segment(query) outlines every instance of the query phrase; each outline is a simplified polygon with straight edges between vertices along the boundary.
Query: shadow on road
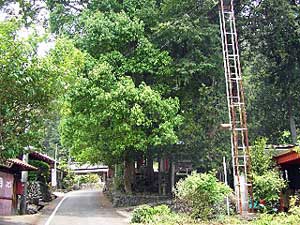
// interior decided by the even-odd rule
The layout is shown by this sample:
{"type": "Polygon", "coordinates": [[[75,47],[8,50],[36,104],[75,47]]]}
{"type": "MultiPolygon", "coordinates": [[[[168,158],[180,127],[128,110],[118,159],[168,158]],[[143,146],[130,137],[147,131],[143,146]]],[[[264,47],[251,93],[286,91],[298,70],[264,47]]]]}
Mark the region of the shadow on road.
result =
{"type": "Polygon", "coordinates": [[[16,222],[13,221],[0,219],[0,225],[34,225],[32,223],[28,223],[16,222]]]}

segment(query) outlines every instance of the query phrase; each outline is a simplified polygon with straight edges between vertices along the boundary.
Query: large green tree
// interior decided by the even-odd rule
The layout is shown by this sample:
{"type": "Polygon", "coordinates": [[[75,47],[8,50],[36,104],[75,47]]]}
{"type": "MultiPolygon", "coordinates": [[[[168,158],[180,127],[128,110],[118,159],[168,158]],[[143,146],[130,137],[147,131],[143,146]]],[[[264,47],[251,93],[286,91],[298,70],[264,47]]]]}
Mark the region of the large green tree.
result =
{"type": "Polygon", "coordinates": [[[150,86],[152,90],[158,91],[164,97],[178,97],[180,101],[180,111],[185,118],[185,122],[177,134],[181,144],[170,147],[170,152],[178,158],[191,158],[195,164],[205,170],[218,167],[223,155],[230,152],[229,142],[230,138],[226,133],[220,132],[218,128],[220,124],[228,120],[221,50],[221,44],[219,36],[218,17],[216,6],[218,2],[213,0],[197,1],[186,0],[182,1],[174,0],[157,1],[153,0],[147,1],[125,0],[83,1],[47,0],[45,2],[50,12],[50,23],[52,32],[64,35],[74,40],[75,47],[86,52],[95,60],[103,63],[107,63],[111,66],[112,72],[118,79],[124,76],[130,76],[136,87],[144,83],[150,86]]]}
{"type": "Polygon", "coordinates": [[[248,78],[247,83],[249,92],[247,93],[250,99],[250,106],[248,109],[249,118],[251,122],[251,131],[257,135],[265,136],[269,137],[270,141],[278,142],[280,137],[284,130],[291,130],[291,143],[296,143],[296,129],[299,122],[299,116],[298,112],[300,108],[299,101],[300,95],[298,87],[300,83],[299,70],[300,40],[299,29],[300,27],[299,18],[300,9],[298,1],[281,0],[277,1],[271,0],[257,1],[240,1],[239,9],[239,30],[241,31],[243,55],[246,60],[245,65],[248,78]]]}
{"type": "MultiPolygon", "coordinates": [[[[153,90],[144,83],[136,86],[131,78],[127,76],[120,76],[113,73],[113,69],[109,64],[100,62],[95,65],[93,69],[79,77],[74,85],[68,90],[63,109],[63,115],[61,125],[61,130],[62,140],[65,145],[70,148],[74,156],[81,161],[87,161],[94,163],[101,161],[110,164],[125,161],[125,165],[135,159],[134,156],[136,152],[146,152],[147,149],[152,146],[162,147],[168,144],[175,144],[178,140],[175,131],[180,124],[182,119],[178,114],[179,104],[178,100],[169,98],[164,100],[159,93],[153,90]]],[[[125,187],[126,191],[131,192],[130,176],[126,176],[126,167],[125,170],[125,187]]]]}
{"type": "Polygon", "coordinates": [[[187,0],[182,1],[174,0],[168,0],[162,2],[160,9],[161,14],[161,18],[158,24],[154,27],[154,32],[152,36],[153,42],[168,52],[172,58],[172,75],[168,80],[171,95],[178,96],[181,103],[181,109],[185,118],[185,122],[179,133],[182,144],[178,146],[177,157],[183,159],[191,159],[195,165],[203,170],[207,170],[219,167],[222,156],[230,152],[229,138],[228,134],[219,130],[220,124],[228,121],[226,101],[225,82],[222,60],[220,35],[219,34],[217,2],[209,0],[200,2],[187,0]]]}
{"type": "Polygon", "coordinates": [[[229,136],[218,130],[219,125],[228,120],[226,104],[225,85],[222,69],[221,47],[216,6],[216,2],[209,0],[202,2],[168,0],[170,1],[137,1],[133,0],[119,1],[91,1],[86,4],[82,4],[76,9],[67,2],[48,1],[51,11],[52,31],[61,32],[74,39],[76,47],[86,51],[96,59],[107,62],[113,67],[113,73],[131,76],[137,86],[143,82],[167,97],[171,96],[179,98],[181,103],[180,109],[185,118],[185,123],[178,134],[181,144],[171,148],[171,153],[178,158],[192,159],[196,165],[205,170],[218,166],[223,155],[229,152],[229,136]],[[174,153],[177,148],[178,155],[174,153]]]}

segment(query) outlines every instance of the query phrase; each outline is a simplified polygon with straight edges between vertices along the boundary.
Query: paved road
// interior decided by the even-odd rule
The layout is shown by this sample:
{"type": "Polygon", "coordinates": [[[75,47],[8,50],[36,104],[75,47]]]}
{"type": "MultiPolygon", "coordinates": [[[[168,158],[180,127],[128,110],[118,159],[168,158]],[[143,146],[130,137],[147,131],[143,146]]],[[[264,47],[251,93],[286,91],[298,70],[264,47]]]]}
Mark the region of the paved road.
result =
{"type": "Polygon", "coordinates": [[[126,218],[120,215],[108,204],[100,191],[77,191],[68,193],[62,202],[57,209],[53,217],[49,220],[47,225],[122,225],[129,224],[126,222],[126,218]]]}

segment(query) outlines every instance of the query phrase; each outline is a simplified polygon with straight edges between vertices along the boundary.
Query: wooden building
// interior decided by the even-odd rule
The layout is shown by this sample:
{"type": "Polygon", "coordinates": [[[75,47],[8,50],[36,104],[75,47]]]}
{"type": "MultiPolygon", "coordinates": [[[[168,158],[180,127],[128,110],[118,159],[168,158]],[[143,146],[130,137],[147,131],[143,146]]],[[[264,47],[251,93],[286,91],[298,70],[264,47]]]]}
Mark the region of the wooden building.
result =
{"type": "Polygon", "coordinates": [[[18,208],[18,202],[20,198],[23,193],[23,185],[21,181],[21,171],[33,171],[37,170],[37,168],[24,162],[19,159],[15,158],[16,159],[9,159],[4,162],[0,165],[0,216],[17,214],[18,208]]]}
{"type": "Polygon", "coordinates": [[[280,146],[274,146],[276,153],[275,159],[277,164],[279,167],[282,173],[283,178],[287,181],[288,188],[282,192],[281,201],[281,209],[286,210],[288,209],[289,205],[288,206],[290,196],[296,195],[300,197],[300,150],[299,146],[289,145],[282,145],[280,146]]]}

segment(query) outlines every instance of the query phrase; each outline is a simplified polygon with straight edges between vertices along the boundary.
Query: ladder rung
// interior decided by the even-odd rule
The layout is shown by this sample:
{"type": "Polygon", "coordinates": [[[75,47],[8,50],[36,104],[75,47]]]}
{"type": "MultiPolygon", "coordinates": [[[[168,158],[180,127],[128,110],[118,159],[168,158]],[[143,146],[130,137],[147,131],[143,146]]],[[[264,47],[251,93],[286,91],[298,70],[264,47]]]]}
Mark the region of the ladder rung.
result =
{"type": "Polygon", "coordinates": [[[240,155],[236,156],[233,157],[237,158],[248,158],[250,156],[244,155],[240,155]]]}
{"type": "Polygon", "coordinates": [[[237,106],[244,105],[244,103],[242,102],[234,102],[230,105],[233,106],[237,106]]]}
{"type": "Polygon", "coordinates": [[[226,14],[233,14],[233,11],[222,11],[226,14]]]}
{"type": "Polygon", "coordinates": [[[233,128],[233,130],[240,131],[247,130],[247,128],[233,128]]]}
{"type": "MultiPolygon", "coordinates": [[[[231,108],[232,107],[238,108],[242,106],[242,104],[230,104],[231,108]]],[[[237,108],[236,110],[238,110],[237,108]]]]}
{"type": "Polygon", "coordinates": [[[238,164],[240,165],[235,165],[235,167],[246,167],[246,165],[244,164],[238,164]]]}
{"type": "MultiPolygon", "coordinates": [[[[251,186],[253,185],[249,183],[246,183],[245,185],[250,187],[251,186]]],[[[240,184],[235,184],[235,186],[240,186],[240,184]]]]}
{"type": "Polygon", "coordinates": [[[237,57],[238,55],[235,54],[231,55],[228,54],[228,58],[232,57],[233,58],[237,57]]]}
{"type": "Polygon", "coordinates": [[[230,78],[230,80],[242,80],[242,78],[240,77],[236,77],[234,78],[230,78]]]}
{"type": "Polygon", "coordinates": [[[233,35],[237,33],[234,32],[225,32],[225,34],[233,35]]]}

